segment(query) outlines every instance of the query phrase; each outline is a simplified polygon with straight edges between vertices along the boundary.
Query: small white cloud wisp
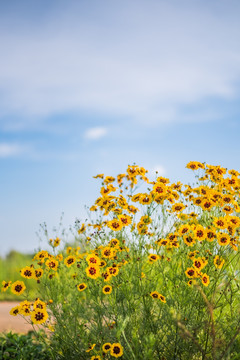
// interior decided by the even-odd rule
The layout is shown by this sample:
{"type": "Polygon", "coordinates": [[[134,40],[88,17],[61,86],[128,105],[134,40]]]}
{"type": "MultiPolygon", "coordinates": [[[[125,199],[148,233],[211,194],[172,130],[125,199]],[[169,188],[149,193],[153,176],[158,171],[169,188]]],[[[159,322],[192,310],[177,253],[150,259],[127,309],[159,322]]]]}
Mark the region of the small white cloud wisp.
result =
{"type": "Polygon", "coordinates": [[[103,127],[95,127],[87,129],[84,135],[85,138],[89,140],[97,140],[107,135],[107,128],[103,127]]]}
{"type": "Polygon", "coordinates": [[[21,154],[24,150],[24,148],[20,145],[16,144],[4,143],[0,143],[0,158],[5,158],[14,157],[21,154]]]}
{"type": "Polygon", "coordinates": [[[157,174],[159,176],[165,176],[167,174],[167,170],[161,165],[157,165],[153,167],[150,171],[150,175],[155,175],[157,174]]]}

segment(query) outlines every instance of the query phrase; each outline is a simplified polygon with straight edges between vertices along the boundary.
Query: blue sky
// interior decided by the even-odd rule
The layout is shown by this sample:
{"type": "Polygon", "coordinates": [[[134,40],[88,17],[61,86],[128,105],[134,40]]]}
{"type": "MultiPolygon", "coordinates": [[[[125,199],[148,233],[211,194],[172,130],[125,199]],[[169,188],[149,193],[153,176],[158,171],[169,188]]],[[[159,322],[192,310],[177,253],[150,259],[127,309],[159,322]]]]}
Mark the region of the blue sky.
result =
{"type": "Polygon", "coordinates": [[[147,168],[153,173],[156,168],[163,175],[174,181],[192,182],[194,176],[184,167],[189,160],[196,160],[240,170],[240,45],[239,1],[163,1],[159,0],[137,1],[46,1],[37,2],[23,1],[1,2],[0,7],[0,189],[0,254],[5,254],[12,248],[22,251],[33,251],[38,245],[37,231],[40,223],[46,221],[50,229],[57,224],[63,211],[65,227],[74,223],[75,218],[85,219],[84,205],[91,205],[98,194],[98,183],[91,177],[100,172],[111,175],[123,172],[129,164],[134,162],[147,168]]]}

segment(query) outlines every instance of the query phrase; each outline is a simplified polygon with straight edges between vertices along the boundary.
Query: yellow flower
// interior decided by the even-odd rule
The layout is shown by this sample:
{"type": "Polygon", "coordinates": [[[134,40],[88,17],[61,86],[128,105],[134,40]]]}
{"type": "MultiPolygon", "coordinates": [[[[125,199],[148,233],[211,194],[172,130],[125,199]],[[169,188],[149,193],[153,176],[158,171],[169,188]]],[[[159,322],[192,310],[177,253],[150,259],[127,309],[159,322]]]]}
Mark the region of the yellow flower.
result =
{"type": "Polygon", "coordinates": [[[234,227],[236,227],[236,228],[240,226],[240,218],[237,216],[228,216],[227,219],[230,224],[234,227]]]}
{"type": "Polygon", "coordinates": [[[206,239],[208,242],[212,242],[216,237],[216,232],[214,228],[207,228],[206,231],[206,239]]]}
{"type": "Polygon", "coordinates": [[[111,294],[112,290],[112,286],[109,285],[105,285],[102,290],[104,294],[111,294]]]}
{"type": "Polygon", "coordinates": [[[87,352],[91,352],[89,351],[93,350],[96,345],[97,344],[93,344],[91,345],[90,345],[86,351],[87,352]]]}
{"type": "Polygon", "coordinates": [[[43,269],[39,268],[35,269],[34,270],[34,278],[37,280],[42,277],[43,273],[43,269]]]}
{"type": "Polygon", "coordinates": [[[122,356],[123,354],[123,348],[120,343],[114,343],[111,345],[110,354],[110,355],[117,358],[122,356]]]}
{"type": "Polygon", "coordinates": [[[217,235],[218,244],[222,246],[225,246],[229,244],[230,242],[230,236],[228,234],[221,232],[220,231],[217,235]]]}
{"type": "Polygon", "coordinates": [[[188,258],[193,259],[196,255],[197,253],[198,255],[199,251],[194,250],[196,251],[192,251],[188,253],[188,258]]]}
{"type": "Polygon", "coordinates": [[[92,265],[90,265],[90,266],[86,268],[86,272],[87,276],[93,279],[95,279],[99,277],[100,276],[100,272],[99,267],[92,265]]]}
{"type": "Polygon", "coordinates": [[[137,193],[139,194],[136,194],[131,197],[131,201],[136,202],[138,202],[142,194],[141,193],[137,193]]]}
{"type": "Polygon", "coordinates": [[[105,260],[101,260],[99,266],[100,268],[104,268],[107,264],[105,260]]]}
{"type": "Polygon", "coordinates": [[[139,212],[139,209],[131,205],[130,204],[127,208],[127,210],[129,213],[133,213],[134,215],[138,210],[139,212]]]}
{"type": "Polygon", "coordinates": [[[94,205],[90,207],[90,211],[97,211],[97,206],[94,205]]]}
{"type": "Polygon", "coordinates": [[[56,260],[61,261],[63,260],[63,255],[62,254],[58,254],[56,257],[56,260]]]}
{"type": "Polygon", "coordinates": [[[194,205],[201,206],[203,199],[202,197],[196,197],[192,199],[194,205]]]}
{"type": "Polygon", "coordinates": [[[223,207],[222,210],[227,214],[229,214],[233,212],[233,208],[231,206],[227,205],[223,207]]]}
{"type": "Polygon", "coordinates": [[[114,258],[116,254],[116,250],[109,246],[106,246],[101,252],[102,257],[105,258],[110,259],[114,258]]]}
{"type": "Polygon", "coordinates": [[[197,225],[196,226],[193,232],[194,232],[194,234],[198,241],[202,241],[206,239],[207,235],[206,230],[202,225],[199,224],[197,225]]]}
{"type": "Polygon", "coordinates": [[[157,299],[161,301],[162,302],[166,303],[166,299],[163,295],[156,291],[154,291],[150,293],[150,295],[153,299],[157,299]]]}
{"type": "Polygon", "coordinates": [[[127,171],[129,178],[133,178],[137,176],[138,174],[139,176],[139,171],[138,166],[134,165],[130,166],[128,166],[127,171]]]}
{"type": "Polygon", "coordinates": [[[154,195],[153,197],[155,202],[158,204],[163,204],[165,199],[167,198],[164,196],[158,195],[154,195]]]}
{"type": "Polygon", "coordinates": [[[121,221],[118,219],[115,219],[108,221],[107,224],[110,229],[114,231],[118,231],[122,229],[123,225],[121,221]]]}
{"type": "Polygon", "coordinates": [[[188,214],[189,218],[195,219],[196,217],[197,219],[198,214],[194,213],[196,212],[192,212],[188,214]]]}
{"type": "Polygon", "coordinates": [[[142,205],[148,205],[153,201],[152,196],[151,194],[150,194],[145,193],[141,194],[139,201],[142,205]]]}
{"type": "Polygon", "coordinates": [[[160,239],[162,238],[158,239],[155,243],[160,246],[167,246],[169,244],[169,240],[167,239],[160,239]]]}
{"type": "Polygon", "coordinates": [[[193,261],[193,266],[196,270],[200,271],[204,268],[207,263],[208,262],[204,262],[199,256],[198,258],[194,258],[193,261]]]}
{"type": "Polygon", "coordinates": [[[116,276],[117,276],[119,272],[119,268],[115,266],[110,266],[112,267],[107,267],[106,271],[111,275],[116,276]]]}
{"type": "Polygon", "coordinates": [[[193,278],[197,276],[197,273],[195,269],[193,268],[187,268],[187,271],[186,269],[185,273],[188,278],[193,278]]]}
{"type": "Polygon", "coordinates": [[[106,188],[104,187],[101,188],[100,192],[102,196],[105,196],[112,192],[116,191],[118,189],[111,184],[109,184],[106,188]]]}
{"type": "Polygon", "coordinates": [[[82,234],[84,231],[85,233],[86,227],[84,223],[83,223],[81,227],[78,231],[78,234],[82,234]]]}
{"type": "Polygon", "coordinates": [[[203,200],[201,204],[202,205],[200,205],[203,210],[209,211],[211,210],[214,205],[215,207],[215,203],[207,198],[203,200]]]}
{"type": "Polygon", "coordinates": [[[188,224],[183,224],[179,227],[178,231],[179,235],[183,235],[189,232],[190,230],[190,225],[188,224]]]}
{"type": "Polygon", "coordinates": [[[9,288],[12,282],[13,281],[7,281],[9,282],[3,281],[2,282],[2,286],[1,291],[4,292],[9,288]]]}
{"type": "Polygon", "coordinates": [[[86,260],[88,263],[88,265],[93,265],[100,266],[101,262],[100,258],[97,256],[93,254],[91,254],[87,256],[86,260]]]}
{"type": "Polygon", "coordinates": [[[203,274],[202,277],[202,282],[204,286],[208,286],[210,282],[209,277],[207,274],[203,274]]]}
{"type": "Polygon", "coordinates": [[[186,206],[182,203],[175,203],[172,207],[172,212],[180,212],[185,209],[186,206]]]}
{"type": "Polygon", "coordinates": [[[58,261],[53,258],[49,258],[51,259],[47,259],[45,265],[46,263],[46,266],[50,269],[55,270],[53,271],[57,271],[58,267],[58,263],[59,265],[58,261]]]}
{"type": "Polygon", "coordinates": [[[203,164],[199,162],[194,161],[190,161],[186,166],[186,168],[193,170],[196,170],[200,168],[204,168],[204,164],[203,164]]]}
{"type": "Polygon", "coordinates": [[[20,272],[22,277],[29,279],[34,278],[35,278],[35,272],[33,268],[28,266],[24,267],[23,270],[22,268],[20,272]]]}
{"type": "Polygon", "coordinates": [[[60,245],[60,241],[62,241],[57,237],[54,241],[53,246],[56,247],[60,245]]]}
{"type": "Polygon", "coordinates": [[[137,225],[137,229],[139,234],[141,235],[145,235],[146,234],[148,230],[148,226],[143,222],[140,221],[137,225]]]}
{"type": "Polygon", "coordinates": [[[148,225],[152,223],[152,220],[150,216],[146,215],[145,216],[141,216],[140,221],[141,222],[145,224],[146,225],[148,225]]]}
{"type": "Polygon", "coordinates": [[[214,264],[216,268],[221,269],[223,265],[225,262],[225,260],[221,257],[218,255],[217,254],[214,258],[214,264]]]}
{"type": "Polygon", "coordinates": [[[34,324],[38,324],[36,325],[44,323],[48,318],[48,315],[45,309],[38,309],[34,310],[31,314],[31,319],[33,323],[34,324]]]}
{"type": "Polygon", "coordinates": [[[35,310],[40,309],[44,310],[45,309],[46,311],[46,303],[42,301],[38,298],[37,298],[34,303],[33,305],[34,309],[35,310]]]}
{"type": "Polygon", "coordinates": [[[188,284],[189,288],[190,287],[194,284],[194,280],[190,279],[192,280],[189,280],[187,284],[188,284]]]}
{"type": "Polygon", "coordinates": [[[119,208],[114,208],[113,211],[115,214],[121,214],[123,210],[119,208]]]}
{"type": "Polygon", "coordinates": [[[102,349],[104,353],[106,353],[110,351],[111,347],[111,343],[105,343],[104,345],[103,343],[102,349]]]}
{"type": "Polygon", "coordinates": [[[188,246],[193,246],[196,242],[193,236],[189,234],[188,235],[184,235],[183,237],[184,243],[188,246]]]}
{"type": "Polygon", "coordinates": [[[158,182],[154,184],[152,192],[153,195],[164,196],[165,196],[167,192],[167,188],[165,184],[161,182],[158,182]]]}
{"type": "Polygon", "coordinates": [[[72,252],[72,247],[68,246],[66,250],[66,253],[69,254],[72,252]]]}
{"type": "Polygon", "coordinates": [[[164,303],[166,303],[166,299],[163,295],[159,294],[159,299],[164,303]]]}
{"type": "Polygon", "coordinates": [[[68,267],[72,266],[76,261],[76,257],[73,255],[69,255],[68,257],[64,259],[64,264],[68,267]]]}
{"type": "Polygon", "coordinates": [[[18,315],[20,311],[20,307],[18,306],[16,306],[12,308],[9,313],[11,314],[9,315],[17,316],[18,315]]]}
{"type": "Polygon", "coordinates": [[[118,248],[120,243],[118,239],[114,238],[109,241],[109,246],[111,247],[118,248]]]}
{"type": "Polygon", "coordinates": [[[31,312],[30,308],[31,304],[30,302],[25,300],[26,301],[21,302],[19,305],[19,314],[26,316],[28,316],[32,313],[31,312]]]}
{"type": "Polygon", "coordinates": [[[111,183],[115,181],[115,178],[111,176],[106,176],[104,180],[105,183],[107,184],[111,183]]]}
{"type": "Polygon", "coordinates": [[[154,291],[150,293],[150,296],[155,299],[159,299],[159,295],[161,295],[156,291],[154,291]]]}
{"type": "Polygon", "coordinates": [[[221,200],[222,200],[223,204],[229,204],[233,202],[233,197],[229,195],[224,195],[221,200]]]}
{"type": "Polygon", "coordinates": [[[43,259],[48,258],[48,252],[43,250],[39,252],[34,256],[34,260],[45,260],[43,259]]]}
{"type": "Polygon", "coordinates": [[[21,295],[24,291],[26,288],[25,284],[23,284],[25,283],[21,281],[17,281],[13,283],[11,287],[11,292],[17,295],[21,295]]]}
{"type": "Polygon", "coordinates": [[[218,217],[220,218],[215,218],[213,222],[213,225],[218,228],[221,229],[225,229],[227,227],[227,223],[226,218],[222,217],[218,217]]]}
{"type": "Polygon", "coordinates": [[[171,181],[169,179],[161,176],[160,176],[155,180],[158,182],[160,182],[164,184],[167,184],[171,181]]]}
{"type": "Polygon", "coordinates": [[[92,177],[96,179],[99,178],[103,179],[104,178],[104,174],[99,174],[95,176],[92,177]]]}
{"type": "Polygon", "coordinates": [[[109,272],[106,271],[101,274],[101,275],[103,278],[105,282],[107,282],[111,280],[112,276],[109,272]]]}
{"type": "Polygon", "coordinates": [[[82,284],[78,284],[77,287],[78,291],[80,291],[80,292],[85,290],[87,287],[88,286],[84,283],[80,283],[82,284]]]}
{"type": "Polygon", "coordinates": [[[160,259],[160,256],[156,254],[149,254],[148,257],[149,263],[151,263],[155,262],[160,259]]]}
{"type": "Polygon", "coordinates": [[[131,216],[125,214],[121,214],[117,216],[119,217],[118,218],[121,222],[123,226],[124,227],[129,225],[132,223],[132,219],[131,216]]]}

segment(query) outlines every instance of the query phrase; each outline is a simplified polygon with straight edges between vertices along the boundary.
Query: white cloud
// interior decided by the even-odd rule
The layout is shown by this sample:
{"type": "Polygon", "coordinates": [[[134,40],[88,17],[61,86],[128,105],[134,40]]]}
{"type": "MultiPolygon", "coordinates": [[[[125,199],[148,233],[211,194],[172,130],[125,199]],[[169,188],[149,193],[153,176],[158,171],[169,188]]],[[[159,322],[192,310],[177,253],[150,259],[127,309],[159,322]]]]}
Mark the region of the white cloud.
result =
{"type": "Polygon", "coordinates": [[[230,0],[225,8],[220,4],[205,6],[200,2],[185,1],[181,2],[150,1],[146,2],[110,2],[105,0],[100,3],[95,2],[91,10],[81,7],[81,2],[68,3],[65,8],[53,8],[44,22],[35,21],[35,25],[25,19],[23,30],[17,20],[16,25],[8,28],[2,28],[0,39],[1,52],[0,65],[0,90],[2,94],[0,104],[0,115],[20,114],[26,117],[39,118],[69,111],[84,111],[113,116],[123,116],[149,123],[180,121],[185,117],[179,117],[181,105],[195,104],[207,98],[229,99],[237,96],[236,86],[240,78],[240,49],[239,45],[240,25],[237,15],[239,6],[235,1],[230,0]]]}
{"type": "Polygon", "coordinates": [[[24,148],[21,146],[17,144],[1,143],[0,144],[0,158],[5,158],[12,157],[16,156],[20,154],[24,151],[24,148]]]}
{"type": "Polygon", "coordinates": [[[103,127],[95,127],[87,129],[84,135],[85,138],[91,140],[95,140],[99,139],[103,137],[107,134],[107,128],[103,127]]]}
{"type": "Polygon", "coordinates": [[[156,172],[158,176],[166,176],[167,170],[161,165],[157,165],[153,167],[150,171],[150,175],[156,175],[156,172]]]}

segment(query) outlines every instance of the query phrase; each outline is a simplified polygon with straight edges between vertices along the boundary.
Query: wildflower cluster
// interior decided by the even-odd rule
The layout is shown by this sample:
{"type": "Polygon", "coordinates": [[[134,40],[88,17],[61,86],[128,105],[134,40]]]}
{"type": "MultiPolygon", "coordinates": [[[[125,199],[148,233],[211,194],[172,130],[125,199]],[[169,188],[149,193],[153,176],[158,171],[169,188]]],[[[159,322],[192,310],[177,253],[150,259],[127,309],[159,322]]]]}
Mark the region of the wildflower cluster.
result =
{"type": "Polygon", "coordinates": [[[32,302],[26,300],[22,302],[17,306],[13,307],[10,312],[11,315],[16,316],[19,314],[25,316],[30,316],[31,318],[32,323],[35,324],[39,325],[40,324],[45,323],[48,318],[48,314],[46,310],[46,303],[37,298],[34,302],[30,303],[32,302]]]}
{"type": "MultiPolygon", "coordinates": [[[[240,352],[240,343],[237,337],[240,330],[239,293],[240,175],[237,171],[198,162],[189,162],[186,167],[197,172],[197,182],[195,186],[184,185],[180,182],[170,183],[169,179],[156,175],[155,181],[150,181],[145,169],[136,165],[128,166],[126,173],[114,177],[101,174],[94,177],[101,180],[100,195],[90,209],[90,219],[88,223],[75,222],[74,237],[79,246],[65,246],[61,251],[57,249],[65,240],[58,238],[48,240],[53,252],[41,250],[34,256],[33,263],[20,270],[21,276],[28,281],[38,281],[41,297],[32,302],[28,298],[10,311],[12,315],[28,316],[33,324],[43,324],[52,331],[51,344],[57,359],[84,359],[97,360],[117,358],[128,359],[196,359],[201,357],[212,359],[224,358],[226,354],[233,354],[240,352]],[[139,192],[140,185],[143,190],[139,192]]],[[[27,290],[23,281],[3,281],[2,291],[9,289],[18,296],[27,290]]]]}

